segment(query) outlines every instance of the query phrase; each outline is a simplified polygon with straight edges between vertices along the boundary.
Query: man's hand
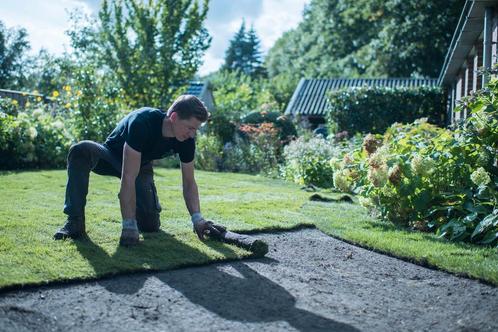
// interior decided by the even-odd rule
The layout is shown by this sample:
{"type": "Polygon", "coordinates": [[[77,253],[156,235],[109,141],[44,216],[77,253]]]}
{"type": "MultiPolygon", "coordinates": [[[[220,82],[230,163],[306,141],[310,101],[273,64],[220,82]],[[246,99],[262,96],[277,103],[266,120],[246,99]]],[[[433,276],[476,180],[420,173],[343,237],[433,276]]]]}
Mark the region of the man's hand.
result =
{"type": "Polygon", "coordinates": [[[204,239],[204,235],[208,235],[216,237],[221,237],[223,232],[227,231],[226,230],[223,226],[214,225],[212,221],[207,221],[204,219],[202,219],[194,223],[193,229],[194,231],[202,242],[204,239]]]}
{"type": "Polygon", "coordinates": [[[194,231],[197,235],[202,242],[204,239],[204,235],[208,234],[209,230],[209,226],[210,227],[207,221],[203,219],[200,220],[194,223],[193,228],[194,231]]]}

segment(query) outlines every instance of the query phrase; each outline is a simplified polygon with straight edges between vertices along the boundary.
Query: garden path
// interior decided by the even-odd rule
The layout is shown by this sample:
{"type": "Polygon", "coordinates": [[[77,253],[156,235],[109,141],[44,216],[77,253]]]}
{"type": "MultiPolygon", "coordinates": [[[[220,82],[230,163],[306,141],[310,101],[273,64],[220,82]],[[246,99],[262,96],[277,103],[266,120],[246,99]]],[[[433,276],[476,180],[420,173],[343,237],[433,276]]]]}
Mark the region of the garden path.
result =
{"type": "Polygon", "coordinates": [[[412,331],[498,331],[498,288],[475,281],[426,268],[350,245],[326,235],[313,228],[289,232],[258,234],[271,246],[266,258],[215,264],[156,273],[137,274],[60,286],[48,286],[0,294],[0,331],[122,331],[162,331],[166,330],[183,331],[229,330],[260,331],[393,331],[397,330],[412,331]]]}

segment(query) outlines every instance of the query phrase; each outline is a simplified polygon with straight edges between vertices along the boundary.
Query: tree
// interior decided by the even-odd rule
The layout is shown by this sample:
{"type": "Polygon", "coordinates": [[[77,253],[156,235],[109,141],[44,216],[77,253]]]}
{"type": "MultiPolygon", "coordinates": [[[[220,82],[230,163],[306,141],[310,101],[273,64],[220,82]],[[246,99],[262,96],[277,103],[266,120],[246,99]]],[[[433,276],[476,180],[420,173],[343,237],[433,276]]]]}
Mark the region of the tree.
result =
{"type": "Polygon", "coordinates": [[[265,70],[262,64],[262,56],[260,48],[260,42],[253,25],[247,34],[246,51],[247,59],[245,63],[245,72],[251,76],[256,77],[265,75],[265,70]]]}
{"type": "Polygon", "coordinates": [[[42,48],[37,55],[31,57],[29,62],[30,66],[23,71],[27,72],[25,88],[32,91],[35,90],[44,95],[50,95],[53,91],[60,90],[63,86],[72,84],[73,77],[77,67],[77,61],[69,54],[65,53],[59,56],[51,54],[46,50],[42,48]]]}
{"type": "Polygon", "coordinates": [[[231,71],[239,70],[245,73],[244,68],[244,64],[245,60],[244,58],[245,54],[246,34],[245,21],[243,21],[238,31],[231,40],[228,48],[225,53],[225,62],[221,69],[225,69],[231,71]]]}
{"type": "Polygon", "coordinates": [[[83,53],[87,59],[94,59],[102,71],[108,71],[116,79],[124,93],[125,101],[130,108],[145,105],[166,107],[176,95],[180,93],[201,65],[203,54],[212,41],[203,25],[207,14],[209,0],[203,0],[202,5],[196,0],[163,0],[146,2],[139,0],[104,0],[99,14],[98,25],[94,28],[86,25],[69,32],[73,45],[83,53]]]}
{"type": "Polygon", "coordinates": [[[262,65],[262,57],[260,47],[260,41],[253,26],[252,25],[250,31],[246,31],[245,22],[244,20],[239,29],[231,40],[228,48],[225,54],[225,62],[221,69],[225,70],[234,71],[239,71],[254,78],[265,75],[265,71],[262,65]]]}
{"type": "Polygon", "coordinates": [[[0,20],[0,88],[18,89],[22,89],[25,83],[25,75],[23,72],[23,65],[27,63],[26,53],[30,48],[29,42],[27,39],[27,33],[25,29],[8,29],[0,20]]]}
{"type": "Polygon", "coordinates": [[[371,77],[402,76],[437,77],[465,0],[434,1],[428,0],[312,0],[304,12],[302,21],[297,28],[284,34],[270,50],[265,60],[270,78],[285,73],[294,77],[294,80],[304,77],[324,78],[329,77],[371,77]]]}

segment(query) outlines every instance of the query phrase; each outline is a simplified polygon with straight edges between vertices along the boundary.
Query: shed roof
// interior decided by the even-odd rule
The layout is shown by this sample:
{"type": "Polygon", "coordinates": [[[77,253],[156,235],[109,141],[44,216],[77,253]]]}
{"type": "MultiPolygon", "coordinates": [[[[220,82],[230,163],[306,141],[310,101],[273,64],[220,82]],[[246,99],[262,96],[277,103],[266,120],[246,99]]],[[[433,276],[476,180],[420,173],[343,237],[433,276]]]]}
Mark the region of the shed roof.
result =
{"type": "Polygon", "coordinates": [[[408,87],[437,86],[437,79],[423,79],[401,78],[359,78],[355,79],[339,78],[333,79],[301,79],[285,111],[285,114],[324,115],[328,106],[328,101],[326,97],[326,93],[331,90],[338,90],[346,88],[351,88],[367,86],[370,87],[408,87]]]}
{"type": "Polygon", "coordinates": [[[189,82],[189,85],[187,89],[186,94],[194,95],[195,96],[199,97],[202,93],[205,87],[206,89],[208,84],[207,82],[191,81],[193,82],[189,82]]]}

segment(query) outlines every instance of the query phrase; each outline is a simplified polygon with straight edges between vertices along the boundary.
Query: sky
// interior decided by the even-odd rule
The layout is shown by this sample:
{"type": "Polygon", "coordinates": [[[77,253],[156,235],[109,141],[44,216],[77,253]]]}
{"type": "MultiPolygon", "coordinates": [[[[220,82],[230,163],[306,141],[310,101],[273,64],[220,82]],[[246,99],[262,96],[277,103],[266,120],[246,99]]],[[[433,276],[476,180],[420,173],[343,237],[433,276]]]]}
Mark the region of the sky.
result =
{"type": "MultiPolygon", "coordinates": [[[[205,54],[204,63],[198,72],[201,76],[217,70],[223,62],[225,50],[227,49],[230,40],[239,28],[244,18],[248,28],[253,24],[261,43],[261,49],[264,55],[284,32],[296,27],[301,20],[304,7],[311,0],[211,0],[206,25],[212,39],[211,45],[205,54]]],[[[31,53],[36,54],[42,47],[55,54],[61,54],[64,50],[71,51],[69,45],[69,39],[64,32],[70,27],[68,11],[76,10],[94,16],[98,11],[100,4],[100,0],[17,0],[17,1],[0,1],[0,19],[8,28],[17,27],[22,27],[27,30],[32,49],[31,53]]]]}

